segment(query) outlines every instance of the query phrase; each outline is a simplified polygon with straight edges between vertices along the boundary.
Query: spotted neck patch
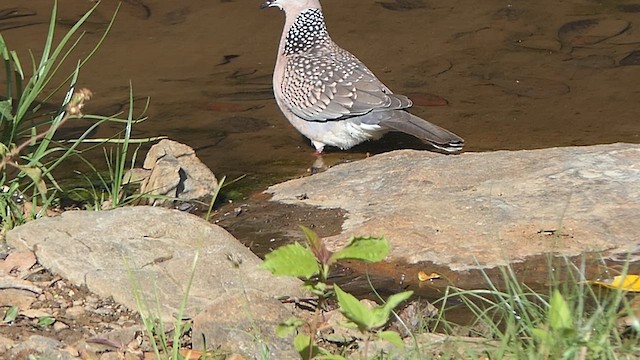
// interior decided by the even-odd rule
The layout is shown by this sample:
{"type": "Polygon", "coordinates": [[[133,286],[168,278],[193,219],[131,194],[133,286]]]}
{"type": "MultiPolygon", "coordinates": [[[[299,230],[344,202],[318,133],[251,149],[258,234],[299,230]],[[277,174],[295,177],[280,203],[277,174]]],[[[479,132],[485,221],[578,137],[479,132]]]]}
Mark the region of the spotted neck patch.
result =
{"type": "Polygon", "coordinates": [[[320,9],[307,9],[299,14],[287,34],[284,50],[285,55],[292,55],[306,52],[319,45],[326,43],[329,39],[324,20],[323,15],[320,9]]]}

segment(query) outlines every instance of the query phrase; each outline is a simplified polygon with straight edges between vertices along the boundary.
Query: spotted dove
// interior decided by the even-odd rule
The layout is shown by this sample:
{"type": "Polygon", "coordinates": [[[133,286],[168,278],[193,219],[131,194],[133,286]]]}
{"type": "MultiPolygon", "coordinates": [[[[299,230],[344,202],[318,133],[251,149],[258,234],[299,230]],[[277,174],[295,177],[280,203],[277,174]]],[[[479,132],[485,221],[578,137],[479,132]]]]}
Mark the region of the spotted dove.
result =
{"type": "Polygon", "coordinates": [[[369,139],[377,139],[389,131],[400,131],[414,136],[442,150],[449,152],[459,151],[464,145],[463,139],[451,132],[413,115],[406,111],[412,104],[411,100],[402,95],[394,94],[356,57],[333,42],[327,31],[319,0],[266,0],[260,8],[276,7],[285,12],[285,23],[280,42],[273,78],[273,88],[276,102],[285,116],[298,131],[311,140],[319,155],[327,144],[345,150],[369,139]]]}

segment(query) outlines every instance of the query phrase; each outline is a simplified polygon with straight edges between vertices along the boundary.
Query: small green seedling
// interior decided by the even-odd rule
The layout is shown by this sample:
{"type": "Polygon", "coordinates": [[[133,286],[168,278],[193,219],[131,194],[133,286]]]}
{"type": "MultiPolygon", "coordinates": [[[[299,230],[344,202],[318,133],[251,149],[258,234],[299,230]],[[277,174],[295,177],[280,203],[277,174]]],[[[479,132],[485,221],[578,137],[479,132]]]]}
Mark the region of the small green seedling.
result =
{"type": "Polygon", "coordinates": [[[407,291],[390,296],[384,304],[370,308],[363,304],[356,298],[352,295],[343,291],[336,285],[333,286],[337,297],[339,307],[342,314],[351,322],[364,334],[372,334],[379,338],[390,342],[398,347],[402,347],[403,343],[399,334],[394,331],[384,331],[376,332],[377,329],[385,325],[390,319],[393,309],[411,297],[414,291],[407,291]]]}
{"type": "Polygon", "coordinates": [[[388,341],[398,346],[402,346],[402,339],[398,333],[391,331],[377,331],[388,322],[393,309],[412,295],[412,290],[390,296],[385,304],[371,308],[366,307],[352,295],[345,292],[336,285],[327,284],[330,269],[338,260],[358,260],[371,263],[383,260],[389,252],[388,241],[382,237],[352,237],[343,248],[335,252],[329,251],[324,243],[315,232],[301,225],[307,242],[307,246],[295,243],[281,247],[266,255],[262,266],[278,276],[292,276],[304,280],[304,288],[319,298],[314,321],[309,327],[309,335],[299,331],[307,323],[297,318],[291,318],[280,324],[276,331],[278,335],[284,337],[298,330],[293,345],[304,359],[345,359],[341,356],[332,354],[318,346],[314,338],[319,322],[319,315],[329,297],[337,295],[338,305],[343,315],[364,334],[367,342],[371,336],[388,341]]]}
{"type": "Polygon", "coordinates": [[[3,324],[9,324],[15,321],[19,313],[19,308],[16,306],[11,306],[6,312],[2,321],[3,324]]]}
{"type": "Polygon", "coordinates": [[[56,320],[54,317],[48,316],[45,316],[38,318],[36,325],[40,327],[46,327],[50,326],[54,324],[56,320]]]}

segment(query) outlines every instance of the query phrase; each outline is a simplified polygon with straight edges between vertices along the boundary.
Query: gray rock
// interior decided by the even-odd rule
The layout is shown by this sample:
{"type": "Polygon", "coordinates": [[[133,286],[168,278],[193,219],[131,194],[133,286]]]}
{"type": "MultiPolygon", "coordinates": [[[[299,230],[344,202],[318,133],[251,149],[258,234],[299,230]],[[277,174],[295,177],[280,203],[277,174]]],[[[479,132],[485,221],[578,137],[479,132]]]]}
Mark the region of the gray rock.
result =
{"type": "Polygon", "coordinates": [[[477,359],[497,348],[500,345],[494,341],[479,337],[452,336],[436,333],[432,333],[422,331],[411,334],[412,336],[404,337],[404,346],[400,348],[390,342],[374,338],[368,341],[361,339],[354,340],[357,346],[354,346],[355,350],[350,356],[351,359],[362,359],[381,358],[389,360],[410,360],[439,359],[443,358],[450,359],[477,359]]]}
{"type": "Polygon", "coordinates": [[[0,335],[0,358],[11,348],[15,345],[15,342],[11,339],[7,337],[0,335]]]}
{"type": "Polygon", "coordinates": [[[303,204],[329,208],[341,208],[348,211],[348,217],[343,225],[344,233],[327,239],[331,247],[335,248],[345,243],[349,235],[386,235],[392,247],[391,258],[412,263],[427,261],[449,266],[454,270],[479,267],[489,267],[521,260],[528,256],[546,253],[576,255],[584,252],[605,251],[607,255],[629,252],[640,255],[640,165],[640,145],[615,144],[587,147],[574,147],[524,151],[499,151],[488,153],[465,153],[455,156],[408,150],[386,153],[353,163],[336,166],[323,173],[287,182],[268,188],[274,200],[290,204],[303,204]]]}
{"type": "Polygon", "coordinates": [[[114,300],[130,308],[168,320],[177,315],[192,273],[193,279],[184,316],[195,316],[199,310],[204,309],[210,304],[226,297],[249,290],[261,292],[270,297],[289,295],[302,296],[299,280],[272,276],[270,272],[259,267],[261,260],[223,229],[193,215],[174,210],[142,206],[122,208],[101,212],[78,211],[65,212],[59,217],[45,218],[30,222],[7,233],[7,242],[15,247],[32,249],[43,266],[78,285],[85,285],[93,292],[102,297],[113,296],[114,300]],[[133,294],[140,292],[142,301],[138,305],[133,294]],[[156,299],[161,306],[159,315],[156,309],[156,299]],[[197,254],[197,265],[192,270],[192,264],[197,254]]]}
{"type": "Polygon", "coordinates": [[[31,355],[37,355],[48,360],[71,360],[75,357],[69,352],[65,351],[65,345],[61,342],[54,339],[38,335],[32,335],[25,341],[16,345],[8,352],[10,359],[29,359],[31,355]]]}
{"type": "MultiPolygon", "coordinates": [[[[289,359],[300,358],[293,346],[293,336],[286,338],[280,338],[275,335],[277,325],[293,315],[292,311],[289,310],[278,301],[254,290],[240,293],[219,300],[211,304],[193,319],[193,349],[201,350],[205,342],[253,358],[257,354],[269,354],[266,358],[277,359],[289,359]]],[[[260,356],[257,358],[265,358],[265,356],[260,356]]]]}
{"type": "MultiPolygon", "coordinates": [[[[146,156],[143,166],[150,173],[142,182],[140,191],[144,194],[159,195],[188,201],[193,200],[210,201],[218,186],[217,178],[206,165],[199,160],[191,147],[165,138],[157,144],[151,147],[146,156]]],[[[173,205],[173,200],[157,198],[148,200],[150,205],[173,205]]]]}
{"type": "Polygon", "coordinates": [[[82,340],[75,344],[75,347],[83,352],[95,354],[109,352],[109,351],[116,352],[125,350],[139,351],[139,347],[137,345],[142,343],[142,334],[146,334],[146,329],[139,325],[135,325],[135,326],[123,328],[102,333],[95,336],[89,339],[82,340]]]}

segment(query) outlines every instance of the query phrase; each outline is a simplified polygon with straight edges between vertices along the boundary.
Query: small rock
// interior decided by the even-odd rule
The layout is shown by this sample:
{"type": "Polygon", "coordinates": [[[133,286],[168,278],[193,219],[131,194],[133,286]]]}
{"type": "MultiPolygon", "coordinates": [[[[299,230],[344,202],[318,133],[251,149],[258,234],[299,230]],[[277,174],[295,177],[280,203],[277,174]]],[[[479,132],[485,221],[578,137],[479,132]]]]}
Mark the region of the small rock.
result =
{"type": "Polygon", "coordinates": [[[85,303],[87,307],[91,307],[93,308],[97,307],[98,301],[99,303],[99,298],[95,296],[91,295],[90,295],[85,299],[85,303]]]}
{"type": "Polygon", "coordinates": [[[82,306],[73,306],[68,308],[67,308],[65,312],[65,316],[71,319],[77,319],[81,316],[85,314],[86,312],[85,308],[82,306]]]}
{"type": "Polygon", "coordinates": [[[391,329],[397,332],[404,337],[411,335],[413,333],[418,333],[422,331],[420,327],[427,323],[429,319],[434,317],[438,313],[438,309],[433,305],[425,301],[412,301],[409,305],[397,311],[396,311],[401,321],[396,321],[392,319],[391,329]]]}
{"type": "MultiPolygon", "coordinates": [[[[208,167],[197,158],[194,150],[189,146],[170,140],[166,139],[151,147],[145,158],[143,168],[151,171],[150,175],[141,184],[140,192],[144,194],[164,196],[187,201],[196,200],[208,202],[216,191],[218,186],[217,179],[208,167]]],[[[173,206],[175,201],[170,199],[149,199],[149,205],[156,205],[173,206]]]]}
{"type": "Polygon", "coordinates": [[[59,332],[65,329],[68,329],[69,327],[70,326],[60,321],[55,321],[53,325],[54,332],[59,332]]]}
{"type": "Polygon", "coordinates": [[[11,276],[0,276],[0,289],[9,289],[24,290],[33,293],[34,298],[38,295],[42,293],[42,289],[30,281],[24,280],[11,276]]]}
{"type": "Polygon", "coordinates": [[[636,27],[632,26],[632,27],[620,34],[614,37],[607,39],[606,42],[611,44],[620,45],[634,45],[640,43],[640,30],[636,27]]]}
{"type": "Polygon", "coordinates": [[[31,335],[28,340],[14,346],[8,353],[12,359],[18,359],[27,358],[28,355],[38,355],[43,358],[49,360],[72,360],[73,356],[68,352],[64,350],[65,345],[59,341],[46,337],[38,335],[31,335]]]}
{"type": "Polygon", "coordinates": [[[20,315],[24,316],[28,318],[33,319],[44,317],[51,317],[53,313],[52,309],[27,309],[20,311],[20,315]]]}
{"type": "Polygon", "coordinates": [[[602,69],[611,68],[615,66],[615,60],[609,56],[601,55],[592,55],[587,56],[573,59],[573,62],[578,66],[589,68],[598,69],[602,69]]]}
{"type": "Polygon", "coordinates": [[[293,348],[291,337],[283,339],[275,336],[275,328],[282,321],[292,316],[291,312],[277,300],[259,291],[250,290],[222,294],[202,312],[193,318],[193,349],[200,349],[204,347],[203,338],[211,345],[246,355],[250,358],[257,358],[265,351],[269,352],[270,358],[281,359],[298,358],[298,354],[293,348]]]}
{"type": "Polygon", "coordinates": [[[1,358],[3,353],[4,355],[8,350],[14,346],[15,342],[11,339],[4,336],[0,335],[0,356],[1,358]]]}
{"type": "Polygon", "coordinates": [[[118,352],[113,352],[109,351],[111,352],[106,352],[101,354],[99,358],[99,360],[129,360],[125,357],[123,357],[122,353],[118,352]]]}
{"type": "Polygon", "coordinates": [[[123,350],[127,348],[129,344],[136,342],[136,344],[145,330],[137,324],[136,326],[129,327],[111,331],[99,334],[87,340],[80,341],[76,346],[83,351],[94,353],[109,351],[123,350]]]}
{"type": "Polygon", "coordinates": [[[29,269],[35,265],[37,261],[35,255],[32,251],[24,250],[20,251],[15,251],[10,253],[4,261],[0,261],[0,276],[8,275],[11,274],[20,277],[20,275],[26,273],[29,269]]]}
{"type": "Polygon", "coordinates": [[[634,50],[626,56],[621,60],[620,59],[619,64],[624,66],[633,65],[640,65],[640,50],[634,50]]]}
{"type": "Polygon", "coordinates": [[[27,309],[35,302],[36,298],[35,294],[32,292],[20,289],[0,289],[0,304],[3,304],[12,306],[16,306],[20,309],[27,309]]]}
{"type": "Polygon", "coordinates": [[[572,47],[586,46],[595,44],[609,38],[613,37],[622,33],[629,28],[630,23],[624,20],[608,19],[584,19],[567,23],[561,26],[558,31],[558,37],[563,44],[572,47]]]}
{"type": "Polygon", "coordinates": [[[640,13],[640,4],[636,3],[634,4],[618,4],[616,7],[619,11],[627,13],[640,13]]]}
{"type": "Polygon", "coordinates": [[[79,357],[80,355],[79,351],[74,347],[72,346],[67,346],[62,350],[68,353],[72,356],[75,357],[79,357]]]}

